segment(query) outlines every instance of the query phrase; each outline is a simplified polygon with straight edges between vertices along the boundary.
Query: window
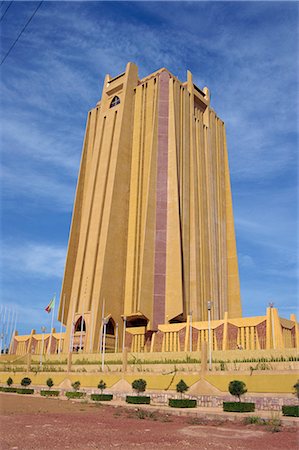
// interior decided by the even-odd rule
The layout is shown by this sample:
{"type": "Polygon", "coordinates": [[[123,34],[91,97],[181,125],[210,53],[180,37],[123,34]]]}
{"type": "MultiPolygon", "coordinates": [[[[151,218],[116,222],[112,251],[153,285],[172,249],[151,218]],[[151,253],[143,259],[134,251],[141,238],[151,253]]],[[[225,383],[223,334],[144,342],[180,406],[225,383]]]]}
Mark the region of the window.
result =
{"type": "Polygon", "coordinates": [[[82,317],[81,315],[77,321],[75,325],[75,330],[73,331],[77,332],[81,332],[81,329],[84,333],[86,330],[85,320],[82,317]],[[83,319],[83,324],[82,322],[83,319]]]}
{"type": "Polygon", "coordinates": [[[120,104],[120,98],[118,96],[114,96],[114,97],[111,102],[110,107],[111,108],[115,107],[116,105],[120,104]]]}

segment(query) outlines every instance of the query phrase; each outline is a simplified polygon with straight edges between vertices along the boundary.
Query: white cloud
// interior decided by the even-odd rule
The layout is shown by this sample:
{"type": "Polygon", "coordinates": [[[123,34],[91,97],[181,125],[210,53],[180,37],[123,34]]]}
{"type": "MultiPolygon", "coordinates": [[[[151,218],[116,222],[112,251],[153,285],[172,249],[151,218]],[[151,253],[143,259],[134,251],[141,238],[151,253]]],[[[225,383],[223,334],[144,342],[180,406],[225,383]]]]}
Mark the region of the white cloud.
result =
{"type": "Polygon", "coordinates": [[[56,277],[61,278],[63,273],[67,248],[58,246],[43,244],[32,242],[25,243],[17,245],[4,243],[1,247],[2,251],[2,265],[5,270],[9,269],[10,270],[17,274],[23,273],[33,277],[43,278],[56,277]]]}

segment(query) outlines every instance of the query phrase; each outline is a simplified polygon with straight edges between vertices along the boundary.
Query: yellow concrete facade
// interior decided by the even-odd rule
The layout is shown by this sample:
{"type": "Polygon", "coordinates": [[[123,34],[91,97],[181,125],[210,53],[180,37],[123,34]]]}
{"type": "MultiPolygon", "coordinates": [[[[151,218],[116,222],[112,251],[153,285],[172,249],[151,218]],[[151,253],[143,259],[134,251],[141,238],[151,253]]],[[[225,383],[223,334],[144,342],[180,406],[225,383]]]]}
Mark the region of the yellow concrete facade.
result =
{"type": "Polygon", "coordinates": [[[210,97],[208,88],[201,90],[193,83],[192,75],[188,70],[186,82],[181,82],[164,68],[140,80],[137,67],[129,62],[124,73],[112,78],[106,74],[101,99],[88,116],[70,234],[60,303],[59,318],[66,327],[65,346],[73,347],[74,329],[84,335],[79,346],[86,351],[99,351],[103,313],[109,324],[108,337],[115,340],[117,330],[121,344],[125,318],[126,328],[145,327],[147,332],[156,332],[160,324],[179,322],[184,324],[191,313],[193,322],[208,320],[207,301],[212,300],[212,319],[223,320],[225,312],[231,318],[241,317],[241,306],[238,267],[224,123],[217,116],[210,106],[210,97]],[[78,330],[80,317],[84,318],[84,328],[78,330]]]}

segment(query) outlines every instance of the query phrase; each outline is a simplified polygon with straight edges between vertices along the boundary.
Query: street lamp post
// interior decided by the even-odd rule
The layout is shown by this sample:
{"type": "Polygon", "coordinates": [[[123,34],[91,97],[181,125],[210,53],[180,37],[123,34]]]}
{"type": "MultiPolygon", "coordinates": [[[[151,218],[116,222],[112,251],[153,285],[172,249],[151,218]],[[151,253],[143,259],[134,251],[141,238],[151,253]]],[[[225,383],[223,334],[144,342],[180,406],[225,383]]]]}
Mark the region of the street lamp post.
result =
{"type": "Polygon", "coordinates": [[[44,347],[44,334],[46,330],[46,327],[44,326],[41,327],[42,335],[42,342],[40,356],[40,368],[42,368],[43,351],[44,347]]]}
{"type": "Polygon", "coordinates": [[[209,370],[212,370],[212,349],[211,330],[211,315],[212,301],[208,301],[207,303],[208,313],[208,331],[209,349],[209,370]]]}

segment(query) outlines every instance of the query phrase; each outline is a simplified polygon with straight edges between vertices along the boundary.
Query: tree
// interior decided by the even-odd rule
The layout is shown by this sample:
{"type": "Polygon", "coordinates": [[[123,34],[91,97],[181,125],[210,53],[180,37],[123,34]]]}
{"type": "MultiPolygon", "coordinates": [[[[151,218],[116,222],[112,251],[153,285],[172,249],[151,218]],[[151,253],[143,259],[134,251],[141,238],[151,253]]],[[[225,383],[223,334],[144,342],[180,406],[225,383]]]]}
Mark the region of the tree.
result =
{"type": "Polygon", "coordinates": [[[9,377],[6,382],[8,386],[11,386],[13,383],[13,379],[10,377],[9,377]]]}
{"type": "Polygon", "coordinates": [[[21,385],[27,387],[25,386],[29,386],[31,383],[31,379],[28,377],[24,377],[21,381],[21,385]]]}
{"type": "Polygon", "coordinates": [[[137,379],[132,382],[132,387],[136,392],[137,390],[138,396],[142,391],[143,393],[146,389],[147,382],[145,380],[141,379],[137,379]]]}
{"type": "Polygon", "coordinates": [[[294,394],[299,400],[299,380],[297,380],[296,384],[293,386],[294,390],[294,394]]]}
{"type": "Polygon", "coordinates": [[[238,397],[240,403],[241,399],[240,397],[247,392],[246,384],[243,381],[235,380],[229,383],[228,389],[231,395],[238,397]]]}
{"type": "Polygon", "coordinates": [[[80,385],[81,385],[80,381],[75,381],[76,382],[72,383],[72,386],[75,391],[79,390],[80,389],[80,385]]]}
{"type": "Polygon", "coordinates": [[[50,390],[52,386],[53,388],[54,383],[52,379],[53,378],[48,378],[50,379],[47,379],[46,383],[49,388],[50,390]]]}
{"type": "Polygon", "coordinates": [[[101,391],[101,394],[104,392],[102,391],[106,389],[106,383],[102,380],[101,379],[98,385],[98,387],[101,391]]]}
{"type": "Polygon", "coordinates": [[[181,394],[181,398],[182,398],[182,394],[188,390],[189,388],[185,382],[181,379],[179,383],[176,386],[176,391],[181,394]]]}

